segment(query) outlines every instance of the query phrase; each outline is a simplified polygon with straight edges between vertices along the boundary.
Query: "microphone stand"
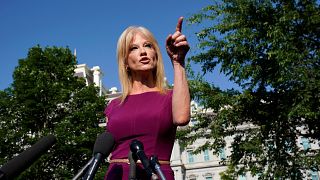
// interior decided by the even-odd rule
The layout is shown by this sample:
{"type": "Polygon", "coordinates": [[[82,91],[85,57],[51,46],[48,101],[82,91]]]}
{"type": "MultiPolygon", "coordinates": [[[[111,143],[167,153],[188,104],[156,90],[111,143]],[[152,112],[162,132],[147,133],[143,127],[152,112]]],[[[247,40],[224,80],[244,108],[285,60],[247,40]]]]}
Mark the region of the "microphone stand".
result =
{"type": "Polygon", "coordinates": [[[159,162],[157,156],[153,155],[150,157],[150,162],[152,166],[157,173],[160,177],[161,180],[166,180],[166,179],[162,171],[161,170],[159,162]]]}
{"type": "Polygon", "coordinates": [[[136,164],[137,158],[135,157],[134,159],[134,154],[130,151],[129,150],[128,157],[130,165],[129,178],[129,180],[137,180],[136,177],[136,164]]]}
{"type": "Polygon", "coordinates": [[[78,171],[78,173],[74,176],[72,180],[76,180],[81,177],[84,173],[86,171],[87,171],[88,168],[92,162],[94,158],[93,156],[82,169],[78,171]]]}
{"type": "MultiPolygon", "coordinates": [[[[137,180],[136,175],[136,165],[137,157],[131,152],[133,151],[129,151],[128,156],[130,166],[129,175],[129,180],[137,180]]],[[[152,172],[151,175],[151,180],[159,180],[158,176],[152,172]]]]}

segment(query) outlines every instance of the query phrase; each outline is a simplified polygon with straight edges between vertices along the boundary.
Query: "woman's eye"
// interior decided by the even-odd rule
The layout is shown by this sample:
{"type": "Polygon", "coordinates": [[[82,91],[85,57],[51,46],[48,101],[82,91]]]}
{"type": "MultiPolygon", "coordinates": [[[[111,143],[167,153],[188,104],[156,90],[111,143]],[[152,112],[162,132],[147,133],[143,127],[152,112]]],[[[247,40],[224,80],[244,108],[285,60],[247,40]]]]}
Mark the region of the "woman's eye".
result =
{"type": "Polygon", "coordinates": [[[138,49],[136,46],[134,46],[130,48],[130,52],[131,51],[138,49]]]}
{"type": "Polygon", "coordinates": [[[145,47],[152,48],[152,44],[145,44],[145,47]]]}

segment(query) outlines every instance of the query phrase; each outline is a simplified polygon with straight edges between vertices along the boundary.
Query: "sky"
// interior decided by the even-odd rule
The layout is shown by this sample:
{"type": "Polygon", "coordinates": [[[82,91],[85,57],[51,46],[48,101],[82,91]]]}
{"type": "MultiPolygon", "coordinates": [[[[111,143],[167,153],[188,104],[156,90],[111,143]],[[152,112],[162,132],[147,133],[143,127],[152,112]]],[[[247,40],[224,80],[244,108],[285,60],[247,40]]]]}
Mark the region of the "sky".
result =
{"type": "MultiPolygon", "coordinates": [[[[160,46],[164,60],[166,76],[170,85],[173,83],[173,71],[171,63],[165,51],[165,40],[168,35],[174,33],[175,28],[179,17],[182,15],[185,19],[198,12],[212,2],[211,0],[140,0],[133,1],[127,0],[94,0],[90,1],[86,0],[56,0],[52,1],[38,0],[0,0],[0,91],[10,86],[13,81],[12,76],[15,68],[18,64],[19,59],[26,58],[29,49],[37,45],[43,47],[50,47],[54,46],[68,48],[73,51],[76,50],[78,64],[86,64],[90,69],[94,66],[99,66],[104,74],[103,79],[103,84],[108,90],[112,87],[120,88],[117,69],[116,50],[116,45],[118,38],[125,28],[132,25],[144,26],[152,32],[156,38],[160,46]]],[[[199,27],[188,25],[185,20],[182,31],[186,36],[191,47],[187,57],[191,56],[196,50],[196,42],[195,29],[201,28],[201,24],[199,27]]],[[[222,89],[236,87],[233,83],[229,82],[227,78],[216,70],[214,73],[206,76],[207,80],[211,82],[222,89]]],[[[198,65],[194,69],[200,69],[198,65]]]]}

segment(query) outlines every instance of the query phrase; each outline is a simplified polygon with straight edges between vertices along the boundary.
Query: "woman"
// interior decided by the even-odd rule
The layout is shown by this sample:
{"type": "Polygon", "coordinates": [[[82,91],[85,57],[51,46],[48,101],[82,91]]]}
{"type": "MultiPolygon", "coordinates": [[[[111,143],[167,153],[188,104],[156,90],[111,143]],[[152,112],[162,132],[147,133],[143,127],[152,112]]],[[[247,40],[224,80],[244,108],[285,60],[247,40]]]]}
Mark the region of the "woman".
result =
{"type": "MultiPolygon", "coordinates": [[[[149,158],[153,155],[158,157],[162,172],[163,172],[167,180],[174,179],[174,175],[170,165],[170,157],[174,142],[177,126],[182,126],[188,124],[190,116],[190,97],[184,65],[185,56],[190,48],[185,36],[181,33],[183,17],[180,17],[177,24],[176,31],[168,36],[166,40],[166,50],[172,62],[174,70],[174,86],[172,90],[167,89],[164,82],[164,67],[162,58],[158,44],[151,32],[143,27],[128,27],[121,35],[118,41],[117,52],[119,74],[123,92],[121,97],[110,102],[105,111],[107,119],[107,131],[114,135],[116,144],[114,149],[111,154],[110,163],[105,179],[129,179],[128,175],[129,173],[128,154],[130,150],[130,144],[135,138],[144,144],[144,151],[149,158]]],[[[143,169],[141,164],[137,163],[137,179],[147,179],[147,174],[143,169]]]]}

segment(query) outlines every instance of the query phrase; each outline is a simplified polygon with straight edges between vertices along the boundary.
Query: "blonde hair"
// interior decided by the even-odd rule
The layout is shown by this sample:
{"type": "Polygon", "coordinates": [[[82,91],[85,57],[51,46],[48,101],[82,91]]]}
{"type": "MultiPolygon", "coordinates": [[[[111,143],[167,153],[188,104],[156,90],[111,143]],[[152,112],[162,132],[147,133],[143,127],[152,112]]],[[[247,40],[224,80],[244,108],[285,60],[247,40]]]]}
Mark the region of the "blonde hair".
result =
{"type": "Polygon", "coordinates": [[[154,78],[156,87],[160,90],[160,93],[164,93],[166,91],[166,87],[164,81],[165,75],[164,70],[164,66],[162,57],[158,43],[151,32],[147,29],[143,27],[139,26],[131,26],[124,30],[124,31],[121,35],[118,40],[117,47],[117,55],[118,65],[119,77],[122,88],[122,91],[121,102],[123,102],[129,94],[130,91],[132,87],[132,78],[130,72],[126,68],[127,59],[130,51],[130,46],[136,34],[139,33],[149,40],[156,52],[156,61],[157,61],[155,70],[153,73],[154,78]]]}

